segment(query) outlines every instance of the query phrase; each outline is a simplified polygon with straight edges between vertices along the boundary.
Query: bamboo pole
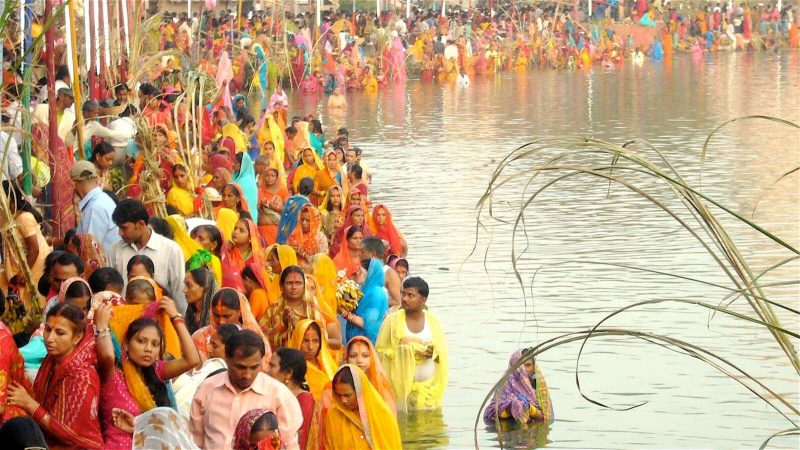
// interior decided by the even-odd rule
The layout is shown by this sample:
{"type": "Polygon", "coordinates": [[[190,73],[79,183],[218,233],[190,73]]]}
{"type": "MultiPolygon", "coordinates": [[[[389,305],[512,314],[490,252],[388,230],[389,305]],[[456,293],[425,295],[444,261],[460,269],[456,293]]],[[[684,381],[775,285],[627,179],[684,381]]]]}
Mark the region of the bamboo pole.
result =
{"type": "MultiPolygon", "coordinates": [[[[77,42],[75,20],[76,15],[75,4],[78,0],[69,0],[67,12],[67,33],[72,43],[70,54],[70,62],[72,66],[73,75],[71,78],[73,86],[73,94],[76,104],[80,106],[82,98],[80,78],[80,69],[76,47],[77,42]]],[[[76,144],[81,150],[83,147],[83,125],[82,108],[76,106],[75,111],[77,126],[77,137],[76,144]]],[[[84,151],[78,151],[79,159],[83,159],[84,151]]]]}
{"type": "MultiPolygon", "coordinates": [[[[55,63],[54,40],[54,26],[48,26],[45,32],[46,58],[47,79],[48,105],[48,143],[52,146],[58,140],[57,105],[55,87],[55,63]]],[[[45,23],[49,22],[52,16],[53,4],[53,0],[45,0],[45,23]]],[[[26,194],[28,191],[28,185],[25,186],[26,194]]]]}

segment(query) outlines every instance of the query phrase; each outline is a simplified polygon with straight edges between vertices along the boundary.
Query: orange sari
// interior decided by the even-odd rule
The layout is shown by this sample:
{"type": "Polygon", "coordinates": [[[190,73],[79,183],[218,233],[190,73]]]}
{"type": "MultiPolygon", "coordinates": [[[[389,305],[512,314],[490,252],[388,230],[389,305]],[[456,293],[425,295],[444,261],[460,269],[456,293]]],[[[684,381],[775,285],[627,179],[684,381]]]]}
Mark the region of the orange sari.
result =
{"type": "Polygon", "coordinates": [[[343,238],[340,250],[333,260],[338,270],[345,271],[345,276],[349,278],[358,273],[358,269],[360,265],[360,261],[354,260],[348,247],[346,237],[349,230],[354,227],[351,226],[344,230],[343,238]]]}
{"type": "Polygon", "coordinates": [[[222,283],[223,287],[231,287],[243,293],[244,287],[241,277],[241,271],[247,262],[266,267],[266,260],[257,228],[254,222],[249,219],[239,219],[245,221],[247,225],[250,237],[251,250],[250,255],[243,255],[232,241],[226,242],[222,249],[221,262],[223,272],[222,277],[222,283]]]}
{"type": "Polygon", "coordinates": [[[357,342],[361,342],[368,347],[370,355],[370,366],[366,374],[373,386],[383,398],[391,410],[396,416],[396,406],[391,383],[384,371],[379,358],[370,340],[364,336],[355,336],[347,344],[345,354],[345,361],[353,344],[357,342]]]}

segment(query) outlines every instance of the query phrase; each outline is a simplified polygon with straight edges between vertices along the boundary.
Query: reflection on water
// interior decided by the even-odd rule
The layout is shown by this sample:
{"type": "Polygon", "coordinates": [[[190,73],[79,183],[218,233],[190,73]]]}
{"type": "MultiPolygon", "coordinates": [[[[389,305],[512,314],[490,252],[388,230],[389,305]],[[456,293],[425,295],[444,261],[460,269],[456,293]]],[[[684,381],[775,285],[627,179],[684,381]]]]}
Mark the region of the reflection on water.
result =
{"type": "MultiPolygon", "coordinates": [[[[405,444],[410,448],[473,447],[473,426],[482,399],[505,369],[511,352],[563,333],[584,330],[617,308],[639,301],[661,298],[681,298],[718,302],[728,293],[721,289],[637,271],[579,263],[585,261],[622,263],[662,270],[725,285],[731,282],[692,238],[662,212],[634,194],[587,177],[570,180],[547,192],[525,215],[529,250],[519,262],[527,290],[525,301],[510,266],[511,227],[497,222],[480,232],[477,253],[466,261],[476,241],[475,203],[480,198],[497,163],[512,149],[541,136],[588,135],[618,143],[642,137],[663,151],[689,182],[697,184],[703,140],[718,123],[741,114],[769,114],[800,121],[800,53],[779,54],[733,53],[696,60],[680,55],[668,63],[581,73],[553,71],[475,79],[469,89],[413,81],[375,95],[353,94],[343,122],[375,177],[370,192],[373,203],[386,203],[410,243],[410,272],[423,276],[432,286],[428,306],[442,318],[451,355],[450,379],[442,418],[401,422],[405,444]],[[533,272],[541,268],[531,288],[533,272]]],[[[626,412],[600,408],[582,399],[575,386],[575,361],[578,345],[564,346],[536,357],[549,385],[557,417],[544,437],[542,431],[513,430],[503,440],[519,442],[521,447],[550,441],[547,447],[658,448],[699,448],[756,447],[773,432],[791,425],[745,389],[699,361],[630,338],[609,337],[589,343],[580,364],[581,386],[586,394],[616,408],[646,402],[644,406],[626,412]]],[[[763,121],[733,123],[712,140],[703,171],[703,192],[749,217],[758,202],[753,218],[794,246],[800,245],[800,173],[796,173],[774,186],[774,181],[800,162],[800,133],[763,121]]],[[[736,320],[685,305],[663,304],[629,311],[606,324],[667,335],[695,343],[732,360],[797,405],[800,401],[796,376],[768,332],[736,320]]],[[[723,217],[738,247],[757,272],[788,256],[786,250],[723,217]]],[[[523,189],[513,185],[493,207],[503,218],[513,218],[523,189]]],[[[293,96],[293,111],[311,111],[323,106],[324,98],[293,96]]],[[[772,298],[797,303],[797,285],[768,289],[772,298]]],[[[481,447],[498,446],[498,435],[481,424],[477,433],[481,447]]],[[[800,266],[794,262],[764,280],[797,279],[800,266]]],[[[799,448],[796,436],[773,440],[773,446],[799,448]]],[[[786,328],[800,330],[800,319],[782,315],[786,328]]],[[[733,308],[749,314],[748,305],[740,299],[733,308]]]]}
{"type": "Polygon", "coordinates": [[[501,420],[499,429],[495,428],[494,424],[486,427],[486,432],[498,435],[498,441],[503,443],[504,448],[525,448],[527,449],[543,447],[549,444],[548,435],[550,431],[550,423],[537,422],[526,424],[519,424],[511,421],[501,420]]]}
{"type": "Polygon", "coordinates": [[[447,427],[441,410],[434,411],[417,411],[406,414],[400,414],[398,418],[400,428],[405,442],[413,442],[413,446],[419,448],[444,448],[449,446],[450,442],[447,427]]]}

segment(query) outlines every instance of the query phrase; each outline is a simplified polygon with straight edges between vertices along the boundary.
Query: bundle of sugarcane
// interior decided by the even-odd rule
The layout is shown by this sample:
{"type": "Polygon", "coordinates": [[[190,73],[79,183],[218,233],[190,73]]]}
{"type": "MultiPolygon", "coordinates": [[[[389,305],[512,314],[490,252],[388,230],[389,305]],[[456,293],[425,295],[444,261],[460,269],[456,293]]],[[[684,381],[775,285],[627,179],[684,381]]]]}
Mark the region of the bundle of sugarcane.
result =
{"type": "Polygon", "coordinates": [[[142,190],[142,202],[146,205],[152,206],[155,215],[162,218],[167,218],[165,196],[160,184],[162,174],[162,170],[160,164],[160,157],[158,146],[154,139],[153,130],[148,123],[143,117],[137,116],[135,120],[137,130],[136,139],[136,143],[139,149],[142,162],[141,172],[139,175],[138,180],[142,190]]]}
{"type": "Polygon", "coordinates": [[[41,322],[42,310],[37,286],[33,284],[33,279],[31,269],[27,261],[27,250],[24,246],[24,241],[17,227],[15,217],[10,208],[10,200],[4,189],[0,189],[0,215],[3,225],[0,229],[0,238],[2,242],[4,264],[5,268],[12,267],[17,268],[17,274],[6,273],[8,280],[16,274],[18,280],[24,283],[26,294],[22,299],[25,312],[23,317],[12,317],[16,314],[11,311],[6,310],[4,304],[2,318],[4,323],[10,328],[12,333],[18,333],[24,331],[30,332],[35,325],[41,322]]]}

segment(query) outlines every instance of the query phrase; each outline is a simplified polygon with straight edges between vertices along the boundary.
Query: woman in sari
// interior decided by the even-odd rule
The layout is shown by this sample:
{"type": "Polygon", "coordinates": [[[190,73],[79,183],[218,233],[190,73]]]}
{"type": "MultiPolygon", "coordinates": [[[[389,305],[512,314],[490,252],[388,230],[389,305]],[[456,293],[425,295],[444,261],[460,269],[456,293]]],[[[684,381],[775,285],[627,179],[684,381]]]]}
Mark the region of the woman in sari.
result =
{"type": "Polygon", "coordinates": [[[85,269],[81,275],[81,278],[88,279],[95,270],[108,265],[105,253],[101,243],[93,236],[87,233],[77,233],[72,229],[65,234],[64,241],[64,246],[65,250],[78,256],[81,260],[85,269]]]}
{"type": "Polygon", "coordinates": [[[278,230],[275,242],[278,244],[286,244],[289,237],[295,229],[299,221],[301,212],[304,206],[309,203],[308,197],[300,194],[295,194],[288,198],[285,203],[278,226],[278,230]]]}
{"type": "Polygon", "coordinates": [[[278,420],[276,414],[268,409],[260,408],[251,410],[246,413],[240,418],[235,430],[232,445],[232,450],[249,450],[253,449],[266,450],[278,450],[283,448],[278,428],[278,420]]]}
{"type": "Polygon", "coordinates": [[[232,162],[229,156],[223,153],[215,153],[209,156],[206,168],[206,172],[201,179],[201,185],[208,185],[214,177],[218,169],[225,169],[230,174],[233,170],[232,162]]]}
{"type": "Polygon", "coordinates": [[[307,266],[311,261],[314,255],[321,253],[327,254],[328,250],[328,243],[327,239],[321,230],[321,222],[318,210],[312,204],[306,204],[301,211],[300,218],[300,223],[289,237],[289,245],[294,248],[299,260],[303,261],[307,266]]]}
{"type": "Polygon", "coordinates": [[[391,214],[386,206],[382,204],[375,205],[370,220],[370,227],[375,236],[379,237],[383,241],[386,248],[387,254],[394,254],[404,258],[407,253],[407,245],[405,240],[395,226],[391,214]]]}
{"type": "MultiPolygon", "coordinates": [[[[322,165],[316,153],[310,148],[305,148],[302,152],[302,163],[294,171],[292,184],[293,192],[298,193],[299,191],[299,184],[305,177],[314,180],[319,170],[321,169],[322,165]]],[[[312,191],[312,197],[315,195],[316,189],[312,191]]]]}
{"type": "Polygon", "coordinates": [[[48,445],[52,447],[98,449],[104,447],[98,414],[98,400],[100,389],[100,380],[95,367],[97,360],[95,349],[95,340],[91,327],[86,327],[83,312],[77,307],[64,302],[53,307],[48,313],[44,328],[48,354],[42,364],[33,386],[32,396],[21,386],[16,384],[9,387],[8,403],[23,410],[38,423],[44,432],[48,445]]]}
{"type": "Polygon", "coordinates": [[[319,206],[327,195],[329,191],[332,187],[337,186],[344,192],[348,182],[347,177],[340,165],[335,150],[331,149],[325,153],[325,167],[318,171],[314,178],[315,186],[315,197],[317,200],[316,205],[319,206]]]}
{"type": "Polygon", "coordinates": [[[185,219],[179,215],[170,215],[166,220],[173,233],[173,241],[179,245],[183,253],[187,267],[189,271],[201,268],[209,269],[213,274],[217,285],[222,284],[221,254],[222,240],[220,231],[212,225],[201,225],[192,230],[191,236],[187,231],[185,219]]]}
{"type": "Polygon", "coordinates": [[[357,367],[349,364],[341,367],[333,378],[333,403],[324,420],[324,447],[329,450],[348,449],[354,450],[395,449],[403,448],[396,418],[389,407],[369,381],[368,377],[357,367]]]}
{"type": "Polygon", "coordinates": [[[217,291],[217,282],[212,272],[204,267],[194,269],[190,270],[186,273],[183,292],[188,304],[186,312],[186,326],[190,333],[193,333],[199,329],[208,325],[210,321],[211,313],[211,299],[217,291]]]}
{"type": "Polygon", "coordinates": [[[253,161],[246,152],[236,154],[236,161],[234,164],[234,171],[232,175],[232,182],[237,184],[240,187],[244,203],[244,209],[251,212],[251,216],[255,219],[257,217],[258,193],[258,188],[256,180],[253,161]]]}
{"type": "Polygon", "coordinates": [[[298,443],[300,449],[315,450],[321,447],[322,406],[321,402],[315,400],[314,396],[309,392],[309,387],[306,381],[307,367],[306,360],[300,351],[289,348],[280,348],[271,357],[268,374],[273,378],[283,383],[291,390],[298,400],[303,416],[303,425],[298,431],[298,443]]]}
{"type": "Polygon", "coordinates": [[[338,185],[334,185],[327,191],[326,196],[320,206],[320,212],[322,216],[322,231],[330,240],[336,231],[343,226],[345,218],[343,202],[344,197],[342,188],[338,185]]]}
{"type": "Polygon", "coordinates": [[[369,339],[363,336],[356,336],[349,341],[346,347],[345,356],[345,363],[357,366],[360,369],[366,374],[370,382],[378,392],[394,414],[396,415],[396,407],[391,383],[383,369],[378,356],[372,344],[369,339]]]}
{"type": "Polygon", "coordinates": [[[111,304],[100,304],[93,315],[97,329],[97,348],[98,368],[101,384],[100,410],[103,423],[103,435],[106,448],[131,448],[133,441],[131,432],[123,428],[118,411],[125,411],[134,417],[156,407],[176,407],[169,381],[188,371],[200,363],[200,357],[194,346],[182,316],[178,313],[174,301],[165,297],[153,305],[169,318],[178,335],[181,353],[168,360],[164,359],[165,339],[164,331],[155,319],[148,317],[141,317],[131,322],[125,331],[122,343],[122,356],[117,356],[109,325],[113,314],[111,304]]]}
{"type": "Polygon", "coordinates": [[[287,345],[288,348],[300,350],[304,357],[307,365],[306,378],[315,400],[320,401],[324,390],[331,380],[338,367],[337,363],[330,351],[327,344],[327,339],[319,322],[311,319],[305,319],[298,322],[287,345]]]}
{"type": "Polygon", "coordinates": [[[354,226],[360,228],[364,237],[370,236],[372,235],[367,226],[367,220],[365,208],[359,205],[349,206],[345,214],[344,224],[338,229],[333,237],[333,241],[329,249],[329,254],[334,257],[340,250],[344,240],[347,229],[354,226]]]}
{"type": "Polygon", "coordinates": [[[264,340],[265,348],[265,355],[262,361],[262,371],[267,369],[272,352],[268,342],[264,337],[262,330],[252,313],[248,302],[244,295],[231,288],[221,288],[213,297],[211,303],[211,310],[212,314],[210,324],[193,333],[192,339],[204,363],[209,357],[211,341],[218,327],[224,324],[230,323],[255,332],[264,340]]]}
{"type": "Polygon", "coordinates": [[[384,285],[384,273],[382,263],[375,259],[370,259],[366,271],[362,266],[358,273],[358,281],[361,286],[363,296],[355,310],[351,312],[340,310],[340,314],[347,322],[345,336],[347,341],[357,336],[365,336],[374,344],[377,340],[378,334],[388,309],[388,300],[384,285]]]}
{"type": "Polygon", "coordinates": [[[253,263],[262,267],[266,265],[266,261],[257,228],[254,222],[249,219],[240,219],[236,224],[232,233],[230,241],[223,246],[221,262],[223,271],[223,287],[230,287],[240,291],[244,291],[244,286],[241,277],[241,272],[246,263],[253,263]]]}
{"type": "Polygon", "coordinates": [[[172,169],[172,186],[167,193],[166,198],[166,204],[175,207],[182,216],[189,217],[193,215],[194,211],[194,198],[186,167],[182,164],[175,164],[172,169]]]}
{"type": "Polygon", "coordinates": [[[0,405],[3,409],[0,415],[0,424],[16,417],[24,416],[25,412],[20,407],[8,403],[8,387],[17,385],[20,386],[26,391],[31,392],[31,385],[25,374],[25,366],[23,358],[18,349],[11,332],[7,326],[2,322],[0,322],[0,379],[4,381],[0,387],[0,405]]]}
{"type": "Polygon", "coordinates": [[[267,249],[267,259],[269,272],[268,277],[269,288],[268,293],[269,304],[271,305],[277,302],[281,296],[280,275],[285,267],[297,265],[298,262],[295,250],[291,247],[287,245],[280,245],[276,244],[267,249]]]}
{"type": "Polygon", "coordinates": [[[287,189],[280,183],[278,170],[273,167],[268,168],[261,181],[259,192],[259,203],[258,226],[259,232],[268,244],[276,242],[281,215],[284,209],[284,204],[290,195],[287,189]]]}
{"type": "Polygon", "coordinates": [[[345,277],[350,278],[358,274],[361,263],[361,242],[363,238],[363,233],[361,228],[357,226],[350,226],[345,233],[345,242],[338,254],[333,259],[338,270],[345,272],[345,277]]]}
{"type": "Polygon", "coordinates": [[[228,209],[236,212],[237,216],[240,218],[252,219],[252,214],[249,208],[242,189],[237,183],[228,183],[222,188],[221,193],[222,201],[220,207],[217,208],[216,215],[219,216],[219,211],[223,209],[228,209]]]}
{"type": "Polygon", "coordinates": [[[310,126],[309,135],[309,141],[312,148],[319,157],[322,157],[323,153],[323,148],[325,139],[321,123],[318,119],[314,119],[309,122],[310,126]]]}
{"type": "Polygon", "coordinates": [[[502,419],[507,419],[525,423],[536,421],[552,422],[554,418],[552,405],[548,389],[542,372],[532,359],[526,359],[522,364],[518,364],[526,349],[519,349],[510,357],[509,368],[519,365],[507,377],[505,383],[500,390],[496,391],[491,401],[484,412],[484,420],[488,425],[502,419]]]}
{"type": "Polygon", "coordinates": [[[256,321],[260,321],[270,304],[268,294],[268,285],[266,281],[266,271],[263,266],[250,263],[245,265],[241,273],[243,285],[252,311],[256,321]]]}

